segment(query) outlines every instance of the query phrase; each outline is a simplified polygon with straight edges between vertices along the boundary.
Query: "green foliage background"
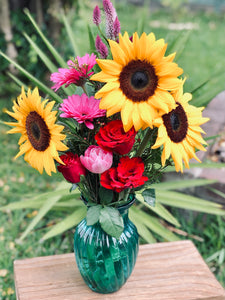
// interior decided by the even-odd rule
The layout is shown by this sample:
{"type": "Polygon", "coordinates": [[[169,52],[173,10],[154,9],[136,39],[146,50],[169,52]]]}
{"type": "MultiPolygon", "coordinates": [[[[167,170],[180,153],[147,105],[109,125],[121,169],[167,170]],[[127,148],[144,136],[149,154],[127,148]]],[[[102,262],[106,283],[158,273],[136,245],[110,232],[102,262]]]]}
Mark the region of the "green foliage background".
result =
{"type": "MultiPolygon", "coordinates": [[[[169,43],[169,50],[178,49],[177,61],[184,70],[187,77],[185,88],[188,92],[194,91],[194,97],[193,101],[197,105],[207,104],[214,96],[225,88],[225,81],[224,32],[225,20],[223,14],[193,12],[181,7],[157,11],[153,11],[147,7],[135,7],[126,5],[125,2],[117,2],[117,11],[123,28],[132,33],[138,27],[139,32],[145,31],[147,32],[154,31],[157,39],[166,37],[169,43]],[[169,24],[174,23],[186,23],[191,22],[198,25],[190,34],[186,31],[168,30],[169,24]]],[[[84,208],[75,196],[70,198],[63,196],[61,207],[53,205],[48,213],[44,215],[25,238],[21,240],[21,233],[24,233],[37,216],[39,210],[43,203],[38,200],[30,208],[15,210],[9,207],[0,215],[0,269],[7,269],[7,275],[0,277],[0,299],[15,299],[13,283],[13,260],[18,258],[63,253],[73,251],[73,228],[40,244],[44,237],[50,238],[49,231],[55,228],[56,232],[60,232],[61,226],[53,227],[67,218],[72,207],[77,208],[81,219],[84,213],[84,208]]],[[[140,209],[134,208],[131,212],[131,216],[136,222],[143,242],[149,242],[173,240],[185,238],[193,239],[199,250],[222,284],[225,282],[225,224],[223,216],[217,216],[193,213],[174,208],[169,209],[170,226],[172,220],[174,231],[169,230],[169,223],[158,219],[158,212],[154,212],[154,208],[145,208],[146,204],[140,202],[138,205],[140,209]],[[183,234],[176,234],[179,223],[183,234]],[[175,217],[173,222],[171,216],[175,217]]],[[[23,204],[26,199],[32,199],[47,192],[51,193],[60,186],[62,178],[58,173],[51,177],[39,174],[24,162],[22,158],[13,161],[12,159],[18,151],[18,136],[5,134],[9,127],[0,122],[0,143],[1,147],[0,166],[0,206],[12,205],[21,200],[23,204]]],[[[60,38],[61,43],[58,50],[65,60],[75,53],[81,55],[87,53],[89,48],[87,25],[91,23],[92,7],[89,1],[81,1],[79,16],[73,10],[69,11],[66,19],[61,15],[61,19],[64,24],[60,38]],[[74,33],[74,40],[69,39],[68,28],[74,33]],[[66,31],[66,23],[70,24],[66,31]]],[[[19,52],[18,62],[35,77],[41,80],[45,79],[47,86],[52,86],[48,80],[49,72],[45,73],[46,67],[22,33],[23,29],[18,26],[18,33],[14,35],[19,52]],[[23,49],[29,50],[28,60],[24,60],[23,49]]],[[[5,96],[0,99],[0,120],[8,120],[8,116],[1,111],[6,107],[10,109],[12,105],[11,99],[16,97],[21,90],[3,73],[0,80],[6,84],[0,85],[0,93],[5,96]]],[[[26,33],[43,51],[47,47],[31,25],[26,25],[26,33]]],[[[172,199],[176,196],[177,184],[175,188],[167,187],[166,194],[170,190],[172,199]]],[[[69,225],[79,221],[75,215],[67,221],[69,225]]],[[[19,78],[30,86],[31,82],[22,74],[19,78]]],[[[26,15],[20,15],[16,21],[20,24],[20,17],[30,24],[26,15]]],[[[0,35],[1,50],[5,51],[3,36],[0,35]]],[[[5,69],[7,65],[6,59],[0,58],[2,62],[1,67],[5,69]]],[[[163,189],[158,194],[163,200],[163,189]]],[[[54,63],[57,67],[60,63],[53,59],[54,63]]],[[[200,184],[209,184],[209,182],[203,182],[200,184]]],[[[160,203],[165,204],[162,199],[160,203]]],[[[96,28],[92,28],[93,33],[96,28]]],[[[48,32],[44,30],[48,37],[48,32]]],[[[188,198],[187,202],[192,199],[188,198]]]]}

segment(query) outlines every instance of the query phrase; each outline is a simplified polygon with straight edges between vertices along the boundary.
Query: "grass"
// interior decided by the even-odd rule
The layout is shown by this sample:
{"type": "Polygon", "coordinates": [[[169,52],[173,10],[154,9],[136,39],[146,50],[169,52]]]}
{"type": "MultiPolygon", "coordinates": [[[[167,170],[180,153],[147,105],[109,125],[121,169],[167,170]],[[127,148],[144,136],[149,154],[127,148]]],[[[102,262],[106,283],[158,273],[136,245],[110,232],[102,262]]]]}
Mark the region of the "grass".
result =
{"type": "MultiPolygon", "coordinates": [[[[191,90],[199,83],[221,68],[225,66],[224,50],[225,45],[224,34],[224,18],[218,15],[197,13],[169,13],[165,11],[153,12],[148,9],[136,9],[131,6],[125,6],[119,3],[118,12],[123,28],[128,29],[130,33],[136,29],[136,23],[141,21],[144,15],[146,20],[145,31],[153,30],[158,38],[165,36],[169,24],[175,21],[180,23],[189,22],[198,23],[198,29],[194,29],[186,46],[183,55],[179,57],[178,62],[183,67],[188,78],[186,88],[191,90]],[[160,27],[153,27],[155,21],[159,22],[160,27]]],[[[39,241],[47,227],[51,226],[55,219],[61,219],[64,215],[58,212],[51,213],[39,223],[38,227],[22,242],[18,242],[18,238],[25,229],[37,212],[30,210],[0,213],[0,269],[0,300],[15,300],[15,294],[13,276],[13,259],[70,252],[74,249],[72,239],[73,231],[69,231],[64,235],[48,240],[42,245],[39,241]]],[[[0,206],[24,198],[26,194],[37,193],[54,190],[61,178],[59,174],[51,177],[39,174],[24,162],[22,157],[14,161],[13,158],[18,151],[18,135],[6,135],[7,126],[0,122],[0,143],[1,147],[0,166],[0,206]]],[[[196,214],[190,212],[185,215],[174,209],[172,212],[182,225],[182,230],[186,233],[180,238],[189,238],[193,240],[201,254],[223,286],[225,279],[225,222],[222,218],[210,215],[196,214]]],[[[81,18],[73,21],[74,32],[77,36],[77,42],[82,55],[87,51],[87,43],[82,42],[88,38],[86,28],[81,18]]],[[[0,119],[7,121],[7,115],[1,112],[6,106],[9,110],[12,105],[10,93],[8,97],[0,100],[0,119]]],[[[89,22],[92,11],[86,6],[85,10],[81,10],[81,15],[89,22]]],[[[70,48],[68,44],[65,50],[71,56],[70,48]]],[[[170,36],[176,35],[176,31],[171,31],[170,36]]]]}

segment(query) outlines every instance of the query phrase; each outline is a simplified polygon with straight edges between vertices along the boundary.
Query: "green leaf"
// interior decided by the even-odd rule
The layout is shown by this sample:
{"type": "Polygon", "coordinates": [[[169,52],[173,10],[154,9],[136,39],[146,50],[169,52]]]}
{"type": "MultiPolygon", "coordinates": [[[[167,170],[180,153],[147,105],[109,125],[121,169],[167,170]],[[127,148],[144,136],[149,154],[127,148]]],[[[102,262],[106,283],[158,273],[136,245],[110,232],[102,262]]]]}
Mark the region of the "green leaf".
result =
{"type": "Polygon", "coordinates": [[[190,187],[200,186],[213,184],[214,182],[215,184],[216,180],[202,179],[184,179],[180,180],[174,180],[157,183],[151,185],[151,188],[153,188],[157,190],[167,190],[182,189],[190,187]]]}
{"type": "Polygon", "coordinates": [[[57,67],[53,64],[46,54],[42,51],[36,43],[24,32],[23,34],[24,36],[33,48],[35,51],[39,56],[46,66],[51,73],[56,72],[58,71],[57,67]]]}
{"type": "Polygon", "coordinates": [[[85,217],[86,213],[86,208],[84,207],[79,207],[81,208],[77,208],[72,214],[68,216],[60,222],[58,223],[54,226],[42,237],[41,241],[45,241],[46,240],[62,233],[71,228],[75,226],[85,217]]]}
{"type": "Polygon", "coordinates": [[[90,53],[92,53],[96,52],[95,44],[95,40],[90,26],[88,24],[88,32],[90,47],[90,53]]]}
{"type": "Polygon", "coordinates": [[[62,68],[63,67],[68,67],[67,64],[55,48],[49,41],[42,32],[27,8],[26,9],[25,7],[24,12],[28,17],[34,27],[39,35],[42,39],[49,50],[53,56],[62,68]]]}
{"type": "Polygon", "coordinates": [[[130,216],[132,216],[132,220],[138,219],[136,220],[138,220],[153,232],[154,232],[162,237],[167,241],[175,241],[180,239],[170,231],[170,230],[163,226],[157,218],[152,216],[134,206],[130,208],[130,216]]]}
{"type": "Polygon", "coordinates": [[[33,76],[32,74],[27,71],[22,67],[14,61],[11,59],[5,54],[1,51],[0,50],[0,55],[2,55],[5,59],[11,63],[20,71],[30,80],[41,90],[46,94],[47,94],[50,96],[59,103],[63,102],[62,101],[61,97],[56,94],[53,90],[49,88],[44,84],[33,76]]]}
{"type": "MultiPolygon", "coordinates": [[[[63,181],[54,192],[49,193],[45,193],[41,195],[35,196],[37,197],[33,198],[39,200],[46,199],[40,209],[38,213],[32,221],[28,226],[20,238],[20,240],[23,240],[46,214],[50,211],[55,204],[62,198],[62,195],[65,195],[65,190],[60,190],[62,189],[60,188],[65,186],[65,184],[63,181]],[[48,196],[51,195],[50,197],[48,196]]],[[[66,192],[68,193],[68,189],[66,192]]]]}
{"type": "Polygon", "coordinates": [[[192,211],[197,211],[212,214],[221,215],[225,215],[225,211],[223,206],[219,204],[205,200],[189,195],[188,195],[181,193],[172,191],[156,190],[156,197],[159,202],[165,205],[167,205],[180,208],[194,210],[192,211]]]}
{"type": "Polygon", "coordinates": [[[114,208],[105,206],[107,207],[105,207],[102,209],[100,214],[99,221],[103,230],[109,235],[118,239],[121,235],[123,231],[124,227],[123,219],[118,210],[114,208]]]}
{"type": "Polygon", "coordinates": [[[156,202],[154,207],[153,207],[147,204],[149,203],[144,202],[143,198],[139,196],[142,196],[137,194],[136,195],[137,200],[144,204],[147,207],[152,211],[165,220],[170,223],[174,225],[175,226],[180,227],[180,224],[174,216],[162,205],[157,201],[156,202]]]}
{"type": "Polygon", "coordinates": [[[86,215],[87,224],[88,226],[96,224],[99,220],[100,214],[102,207],[101,205],[96,205],[89,207],[87,211],[87,217],[86,215]]]}
{"type": "Polygon", "coordinates": [[[11,73],[10,72],[6,72],[9,77],[14,80],[14,82],[21,88],[22,85],[26,91],[27,89],[28,91],[28,86],[23,82],[20,80],[15,76],[11,73]]]}
{"type": "Polygon", "coordinates": [[[104,187],[100,187],[99,191],[99,195],[101,202],[102,203],[106,205],[112,202],[113,198],[113,191],[105,188],[104,187]]]}
{"type": "Polygon", "coordinates": [[[71,26],[68,21],[67,17],[65,15],[63,11],[62,16],[63,22],[69,38],[72,46],[72,48],[73,46],[74,56],[76,56],[80,55],[79,49],[78,48],[74,37],[73,30],[71,27],[71,26]]]}
{"type": "Polygon", "coordinates": [[[185,48],[186,43],[187,43],[191,33],[191,31],[181,31],[177,36],[173,41],[174,42],[169,43],[167,51],[170,53],[176,52],[176,61],[182,53],[185,48]]]}
{"type": "MultiPolygon", "coordinates": [[[[48,57],[38,46],[26,33],[23,33],[25,37],[30,44],[33,48],[35,51],[39,56],[45,65],[51,73],[56,72],[58,72],[58,69],[52,62],[48,57]]],[[[61,87],[66,94],[68,95],[72,95],[74,92],[73,88],[70,86],[66,88],[64,86],[62,87],[61,87]]],[[[68,66],[67,67],[68,69],[68,66]]]]}
{"type": "Polygon", "coordinates": [[[11,211],[25,209],[29,208],[33,209],[37,209],[41,207],[43,204],[44,200],[38,200],[40,201],[32,200],[21,200],[23,201],[19,201],[10,203],[7,205],[0,207],[0,211],[6,211],[10,210],[11,211]]]}
{"type": "Polygon", "coordinates": [[[155,205],[155,189],[150,188],[152,189],[147,189],[142,192],[143,197],[145,202],[147,202],[149,205],[154,207],[155,205]]]}

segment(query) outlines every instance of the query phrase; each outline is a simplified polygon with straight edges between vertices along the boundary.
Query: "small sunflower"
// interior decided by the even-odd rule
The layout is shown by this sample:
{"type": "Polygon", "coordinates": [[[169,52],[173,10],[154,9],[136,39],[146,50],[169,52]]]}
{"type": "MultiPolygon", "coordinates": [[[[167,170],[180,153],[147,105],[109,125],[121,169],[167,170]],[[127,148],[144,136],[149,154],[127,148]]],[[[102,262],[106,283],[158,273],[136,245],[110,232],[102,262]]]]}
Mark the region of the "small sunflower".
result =
{"type": "Polygon", "coordinates": [[[18,143],[20,146],[20,150],[15,158],[25,154],[24,158],[30,165],[41,173],[42,173],[44,168],[47,174],[51,176],[51,172],[56,172],[54,161],[54,159],[63,164],[57,152],[67,150],[67,147],[60,141],[65,139],[66,135],[60,134],[64,127],[56,124],[56,111],[51,111],[54,105],[55,101],[48,102],[48,100],[41,101],[39,94],[38,88],[35,88],[32,93],[28,88],[27,96],[23,88],[16,102],[14,100],[13,110],[14,112],[7,111],[8,114],[18,121],[18,123],[12,122],[8,122],[5,124],[16,127],[8,131],[8,133],[22,133],[18,143]]]}
{"type": "Polygon", "coordinates": [[[168,112],[172,109],[176,107],[175,102],[169,91],[178,89],[182,82],[177,77],[184,72],[173,60],[176,54],[172,54],[166,57],[164,56],[167,46],[163,39],[157,40],[152,32],[148,36],[145,32],[139,37],[137,33],[133,33],[133,41],[131,42],[127,32],[123,36],[119,34],[119,43],[109,40],[110,47],[112,52],[113,60],[96,59],[96,60],[102,71],[92,76],[91,80],[99,81],[107,83],[95,95],[96,98],[101,98],[100,105],[100,109],[107,109],[107,117],[121,111],[121,118],[126,132],[134,126],[136,131],[142,128],[153,126],[153,120],[160,115],[168,112]]]}
{"type": "Polygon", "coordinates": [[[188,103],[191,100],[192,96],[190,93],[183,94],[183,89],[181,88],[172,94],[176,102],[176,108],[158,118],[154,122],[154,126],[158,127],[158,136],[156,141],[152,148],[155,149],[163,145],[163,150],[161,159],[163,167],[165,165],[165,161],[169,158],[170,154],[175,164],[176,172],[180,171],[183,172],[183,167],[182,160],[184,161],[185,167],[189,168],[189,160],[194,157],[197,161],[201,162],[195,153],[195,148],[200,150],[207,151],[202,144],[208,145],[202,138],[201,133],[206,133],[201,129],[200,125],[205,123],[210,119],[202,117],[202,112],[203,108],[198,108],[193,106],[188,103]]]}

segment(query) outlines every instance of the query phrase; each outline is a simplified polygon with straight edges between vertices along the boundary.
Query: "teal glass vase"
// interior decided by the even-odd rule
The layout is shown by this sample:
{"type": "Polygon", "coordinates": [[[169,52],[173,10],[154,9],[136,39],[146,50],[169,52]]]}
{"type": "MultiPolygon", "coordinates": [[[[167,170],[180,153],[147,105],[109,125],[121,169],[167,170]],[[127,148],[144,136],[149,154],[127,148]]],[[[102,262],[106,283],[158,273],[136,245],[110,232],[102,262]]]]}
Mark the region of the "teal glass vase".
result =
{"type": "Polygon", "coordinates": [[[89,287],[93,291],[104,294],[115,292],[121,288],[131,274],[135,264],[138,252],[138,234],[136,226],[131,221],[128,216],[128,209],[130,205],[128,204],[127,206],[123,206],[118,209],[124,220],[124,230],[119,239],[110,236],[103,231],[99,223],[97,223],[91,226],[87,226],[86,219],[83,219],[77,226],[74,237],[74,250],[78,268],[85,282],[89,287]]]}

